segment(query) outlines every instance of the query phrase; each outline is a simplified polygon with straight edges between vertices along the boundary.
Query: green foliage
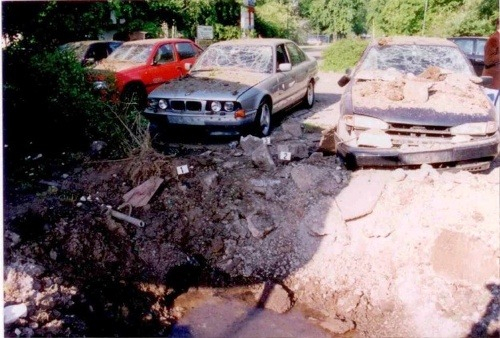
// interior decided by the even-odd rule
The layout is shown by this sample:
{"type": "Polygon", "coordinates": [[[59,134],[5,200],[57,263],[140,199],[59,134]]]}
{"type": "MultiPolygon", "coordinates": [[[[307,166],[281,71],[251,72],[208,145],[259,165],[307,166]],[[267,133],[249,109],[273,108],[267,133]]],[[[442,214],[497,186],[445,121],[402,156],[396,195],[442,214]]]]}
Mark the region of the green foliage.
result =
{"type": "Polygon", "coordinates": [[[498,1],[494,0],[378,0],[370,0],[367,4],[367,20],[366,24],[369,32],[374,32],[375,36],[394,35],[421,35],[446,37],[451,36],[489,35],[494,30],[493,19],[498,16],[498,1]],[[427,13],[425,13],[425,6],[427,2],[427,13]]]}
{"type": "Polygon", "coordinates": [[[239,26],[226,26],[219,24],[214,24],[214,39],[217,40],[221,40],[236,39],[241,37],[241,30],[239,26]]]}
{"type": "Polygon", "coordinates": [[[107,2],[79,2],[77,5],[73,2],[51,1],[45,1],[27,2],[23,1],[15,2],[10,2],[2,3],[2,28],[4,34],[14,35],[18,33],[22,34],[24,39],[31,44],[30,48],[33,49],[49,50],[58,45],[66,42],[73,41],[93,39],[97,39],[99,35],[110,21],[107,2]]]}
{"type": "Polygon", "coordinates": [[[255,17],[255,30],[264,37],[288,38],[294,40],[298,39],[297,35],[299,18],[293,11],[292,7],[277,0],[271,0],[255,8],[256,12],[255,17]]]}
{"type": "Polygon", "coordinates": [[[322,32],[331,33],[337,36],[346,36],[351,33],[361,34],[364,30],[365,7],[363,0],[310,0],[310,6],[307,12],[313,27],[317,31],[322,32]]]}
{"type": "MultiPolygon", "coordinates": [[[[21,154],[27,151],[49,152],[53,153],[70,150],[88,150],[92,141],[101,140],[113,146],[114,156],[119,156],[130,149],[127,145],[134,140],[125,126],[117,120],[118,107],[103,101],[93,93],[91,85],[86,79],[86,71],[71,53],[56,50],[49,52],[38,53],[31,56],[27,55],[23,43],[4,49],[3,57],[4,63],[4,120],[6,125],[4,140],[11,150],[16,148],[21,154]]],[[[127,122],[126,115],[120,118],[127,122]]],[[[124,114],[137,114],[137,112],[128,112],[124,114]]]]}
{"type": "Polygon", "coordinates": [[[388,35],[409,35],[418,34],[423,29],[424,9],[424,1],[420,0],[387,0],[383,8],[378,21],[378,27],[388,35]]]}
{"type": "Polygon", "coordinates": [[[357,62],[368,45],[368,41],[360,39],[343,39],[335,42],[323,51],[323,63],[321,67],[323,71],[337,71],[335,72],[343,71],[354,66],[357,62]]]}

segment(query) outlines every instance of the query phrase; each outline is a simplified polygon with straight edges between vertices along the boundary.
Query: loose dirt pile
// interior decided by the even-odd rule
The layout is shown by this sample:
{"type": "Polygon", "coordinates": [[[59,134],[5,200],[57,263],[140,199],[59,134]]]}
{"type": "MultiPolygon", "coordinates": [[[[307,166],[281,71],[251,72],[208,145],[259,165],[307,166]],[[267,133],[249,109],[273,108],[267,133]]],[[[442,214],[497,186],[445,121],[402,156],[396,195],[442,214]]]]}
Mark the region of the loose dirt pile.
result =
{"type": "Polygon", "coordinates": [[[337,157],[315,152],[321,134],[303,133],[300,124],[285,123],[273,133],[270,146],[260,139],[250,137],[226,144],[177,146],[169,149],[174,155],[167,156],[152,152],[119,162],[95,161],[62,171],[56,171],[27,196],[19,194],[11,185],[6,206],[4,239],[5,257],[4,285],[5,305],[27,304],[27,314],[5,327],[7,336],[155,336],[168,334],[174,323],[188,313],[189,307],[181,302],[195,288],[207,290],[220,299],[236,299],[281,313],[300,307],[311,322],[330,334],[354,333],[362,336],[478,336],[498,330],[500,284],[499,267],[499,163],[489,172],[481,174],[438,172],[428,166],[414,171],[346,170],[337,157]],[[106,204],[116,210],[124,201],[122,196],[151,177],[165,179],[146,206],[131,208],[131,216],[146,223],[142,228],[105,214],[106,204]]]}

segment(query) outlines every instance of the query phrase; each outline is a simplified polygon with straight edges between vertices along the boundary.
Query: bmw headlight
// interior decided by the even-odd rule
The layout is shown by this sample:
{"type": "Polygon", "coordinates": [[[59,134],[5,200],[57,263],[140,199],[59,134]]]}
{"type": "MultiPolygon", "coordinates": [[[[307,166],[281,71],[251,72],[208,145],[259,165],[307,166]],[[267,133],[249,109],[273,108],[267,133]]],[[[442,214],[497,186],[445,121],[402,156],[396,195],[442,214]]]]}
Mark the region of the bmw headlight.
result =
{"type": "Polygon", "coordinates": [[[168,107],[168,101],[164,99],[160,99],[158,102],[158,107],[163,110],[167,109],[168,107]]]}
{"type": "Polygon", "coordinates": [[[234,110],[234,102],[225,102],[224,105],[224,110],[230,112],[234,110]]]}
{"type": "Polygon", "coordinates": [[[493,120],[488,122],[484,122],[468,123],[459,125],[451,128],[450,130],[451,134],[456,135],[478,135],[476,136],[491,134],[495,132],[498,128],[497,124],[493,120]]]}
{"type": "Polygon", "coordinates": [[[376,118],[360,115],[345,115],[343,118],[346,125],[359,129],[372,129],[387,130],[390,126],[384,121],[376,118]]]}
{"type": "Polygon", "coordinates": [[[107,89],[108,87],[107,83],[104,81],[95,81],[93,84],[93,88],[96,90],[100,90],[107,89]]]}
{"type": "Polygon", "coordinates": [[[221,102],[217,101],[213,101],[211,104],[211,110],[215,112],[219,112],[222,108],[222,106],[221,102]]]}
{"type": "Polygon", "coordinates": [[[158,105],[158,99],[148,99],[148,104],[149,108],[155,109],[158,105]]]}

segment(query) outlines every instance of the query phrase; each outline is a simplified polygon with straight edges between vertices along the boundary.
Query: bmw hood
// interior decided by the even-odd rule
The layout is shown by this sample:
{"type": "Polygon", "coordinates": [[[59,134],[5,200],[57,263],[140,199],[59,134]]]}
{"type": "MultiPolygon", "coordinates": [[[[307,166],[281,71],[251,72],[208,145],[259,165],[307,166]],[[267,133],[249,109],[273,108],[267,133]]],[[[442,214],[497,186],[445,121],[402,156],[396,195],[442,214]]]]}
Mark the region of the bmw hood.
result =
{"type": "Polygon", "coordinates": [[[394,69],[383,71],[360,71],[355,75],[346,91],[346,96],[344,103],[347,112],[374,117],[391,123],[420,124],[447,126],[467,122],[481,122],[493,120],[495,115],[494,108],[479,85],[480,78],[467,74],[451,73],[435,67],[431,67],[417,76],[410,74],[403,74],[394,69]]]}
{"type": "Polygon", "coordinates": [[[234,100],[250,89],[271,76],[271,74],[247,72],[235,71],[226,71],[216,70],[214,71],[192,72],[186,77],[168,82],[160,86],[151,93],[149,97],[185,99],[196,99],[200,100],[211,99],[219,99],[234,100]]]}

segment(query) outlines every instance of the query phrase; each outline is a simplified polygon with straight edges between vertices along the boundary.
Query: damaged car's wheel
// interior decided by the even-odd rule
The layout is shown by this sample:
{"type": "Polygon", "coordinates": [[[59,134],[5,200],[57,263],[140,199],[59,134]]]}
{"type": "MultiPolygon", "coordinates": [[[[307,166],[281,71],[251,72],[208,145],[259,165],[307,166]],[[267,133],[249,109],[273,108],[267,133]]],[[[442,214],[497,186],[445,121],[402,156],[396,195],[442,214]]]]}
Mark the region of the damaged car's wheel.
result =
{"type": "Polygon", "coordinates": [[[272,127],[271,120],[272,108],[267,100],[263,100],[259,106],[254,124],[255,124],[254,129],[254,134],[260,137],[269,135],[271,131],[272,127]]]}
{"type": "Polygon", "coordinates": [[[305,108],[308,109],[312,108],[314,104],[315,98],[314,85],[313,81],[310,81],[307,87],[307,90],[302,103],[305,108]]]}

